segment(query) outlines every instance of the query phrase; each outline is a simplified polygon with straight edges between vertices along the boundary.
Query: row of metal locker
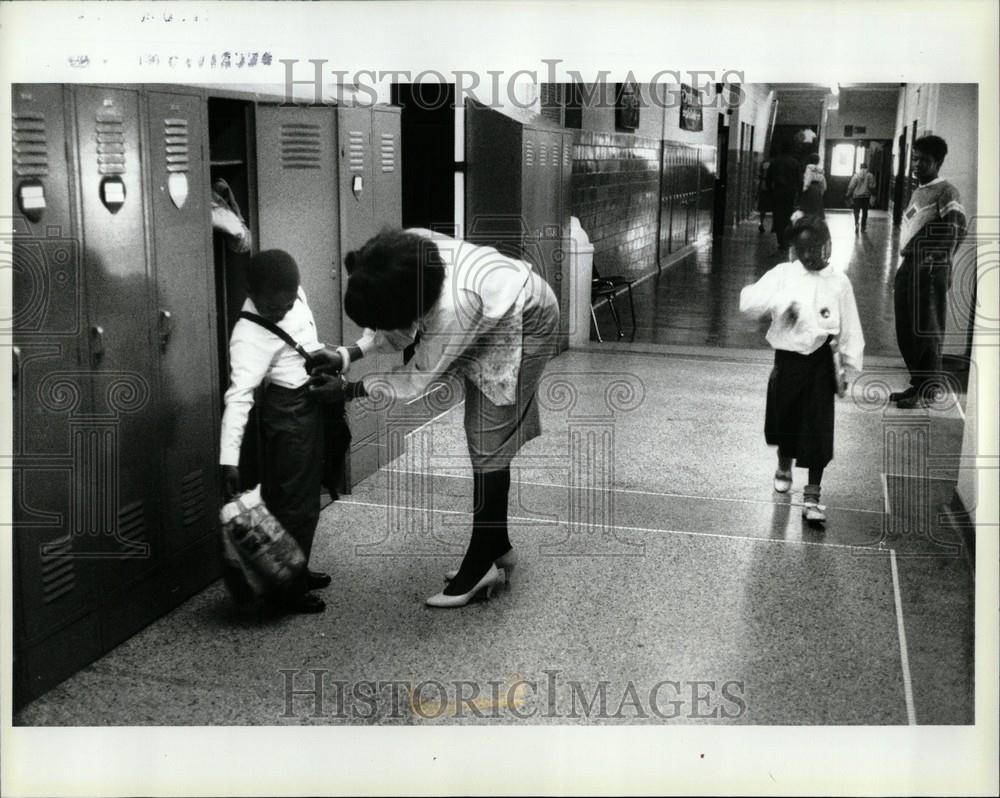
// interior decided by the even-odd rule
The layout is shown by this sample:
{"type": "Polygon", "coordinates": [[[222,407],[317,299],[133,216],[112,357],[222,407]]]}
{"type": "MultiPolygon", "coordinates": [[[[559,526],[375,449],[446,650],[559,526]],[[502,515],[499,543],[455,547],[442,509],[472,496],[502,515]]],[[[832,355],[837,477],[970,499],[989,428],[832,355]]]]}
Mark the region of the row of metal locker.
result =
{"type": "MultiPolygon", "coordinates": [[[[13,87],[14,301],[13,505],[15,568],[15,703],[22,704],[113,647],[217,577],[218,427],[228,370],[226,341],[243,299],[240,258],[212,236],[210,209],[212,181],[223,176],[234,190],[258,249],[282,248],[297,259],[322,341],[353,341],[360,332],[341,312],[343,257],[386,225],[400,225],[399,111],[388,107],[295,107],[254,94],[156,86],[17,85],[13,87]]],[[[359,481],[385,460],[386,434],[378,414],[352,405],[351,483],[359,481]]],[[[253,445],[245,446],[244,473],[251,482],[258,474],[253,445]]],[[[375,357],[358,364],[359,372],[392,364],[375,357]]]]}
{"type": "Polygon", "coordinates": [[[711,232],[716,173],[715,162],[716,153],[714,147],[707,145],[695,145],[663,141],[660,202],[660,248],[661,256],[681,249],[711,232]]]}

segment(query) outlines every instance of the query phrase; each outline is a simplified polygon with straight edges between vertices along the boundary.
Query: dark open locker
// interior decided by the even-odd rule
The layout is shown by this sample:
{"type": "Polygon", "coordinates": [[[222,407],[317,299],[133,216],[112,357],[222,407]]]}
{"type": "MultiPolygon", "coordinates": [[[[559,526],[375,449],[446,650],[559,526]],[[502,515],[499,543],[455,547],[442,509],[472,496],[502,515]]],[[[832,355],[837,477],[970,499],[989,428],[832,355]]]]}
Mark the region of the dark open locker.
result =
{"type": "MultiPolygon", "coordinates": [[[[505,254],[529,260],[550,284],[563,309],[568,301],[562,290],[569,261],[562,257],[569,228],[569,183],[565,174],[565,149],[572,146],[572,134],[538,115],[514,109],[495,110],[471,101],[466,107],[466,220],[467,238],[472,242],[496,247],[505,254]]],[[[562,334],[559,347],[565,348],[568,338],[562,334]]],[[[569,330],[563,322],[561,331],[569,330]]]]}
{"type": "Polygon", "coordinates": [[[79,558],[81,539],[73,535],[70,524],[74,504],[80,501],[73,475],[75,431],[84,423],[91,406],[91,386],[81,361],[87,321],[73,194],[73,164],[66,138],[72,139],[72,101],[63,87],[54,85],[12,86],[13,158],[13,246],[14,366],[12,420],[14,466],[12,480],[13,549],[14,700],[17,707],[73,673],[100,653],[98,618],[94,610],[93,561],[79,558]]]}

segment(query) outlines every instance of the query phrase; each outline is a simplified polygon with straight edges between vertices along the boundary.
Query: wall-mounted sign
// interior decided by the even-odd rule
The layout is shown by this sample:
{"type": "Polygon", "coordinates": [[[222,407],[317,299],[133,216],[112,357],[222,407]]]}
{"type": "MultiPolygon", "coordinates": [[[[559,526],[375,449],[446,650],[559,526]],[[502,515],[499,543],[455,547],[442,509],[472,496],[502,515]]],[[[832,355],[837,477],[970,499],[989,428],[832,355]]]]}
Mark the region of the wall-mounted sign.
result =
{"type": "Polygon", "coordinates": [[[701,91],[685,84],[681,84],[680,113],[680,129],[691,131],[703,131],[703,117],[701,91]]]}

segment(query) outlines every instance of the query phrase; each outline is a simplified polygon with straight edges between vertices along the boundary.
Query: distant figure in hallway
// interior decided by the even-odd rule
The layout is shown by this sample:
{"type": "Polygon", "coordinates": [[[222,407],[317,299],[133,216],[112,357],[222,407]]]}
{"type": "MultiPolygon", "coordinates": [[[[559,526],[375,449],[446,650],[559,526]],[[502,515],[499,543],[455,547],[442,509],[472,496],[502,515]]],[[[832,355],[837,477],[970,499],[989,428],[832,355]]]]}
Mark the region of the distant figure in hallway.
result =
{"type": "Polygon", "coordinates": [[[826,520],[825,509],[819,502],[823,470],[833,458],[834,434],[834,396],[838,387],[831,342],[835,338],[845,366],[861,371],[864,340],[851,282],[845,274],[833,271],[828,262],[832,240],[825,221],[806,215],[795,222],[789,234],[796,260],[779,264],[741,292],[740,311],[757,316],[769,314],[772,322],[765,338],[775,350],[774,366],[768,382],[765,417],[765,441],[777,447],[777,466],[773,484],[776,492],[785,493],[792,487],[792,464],[808,469],[808,482],[803,491],[803,515],[809,523],[821,524],[826,520]]]}
{"type": "Polygon", "coordinates": [[[779,251],[784,251],[787,247],[785,236],[801,185],[802,169],[800,162],[790,153],[787,143],[777,156],[770,161],[767,177],[772,214],[772,230],[775,234],[779,251]]]}
{"type": "Polygon", "coordinates": [[[863,233],[866,229],[871,197],[875,189],[876,183],[874,175],[868,171],[867,164],[862,162],[857,171],[852,177],[847,188],[845,202],[853,208],[855,232],[859,232],[859,214],[860,216],[860,229],[863,233]]]}
{"type": "Polygon", "coordinates": [[[894,302],[896,331],[899,348],[910,374],[910,385],[907,390],[891,394],[890,399],[903,409],[920,408],[933,401],[934,395],[944,389],[941,355],[946,319],[946,296],[951,283],[952,258],[966,231],[966,216],[957,188],[937,175],[947,153],[947,143],[939,136],[929,135],[917,139],[913,144],[912,155],[913,172],[919,183],[903,216],[899,245],[902,260],[894,280],[894,302]]]}
{"type": "Polygon", "coordinates": [[[765,232],[765,228],[764,223],[768,212],[770,208],[770,199],[768,183],[768,174],[770,163],[768,160],[764,160],[761,164],[758,177],[758,208],[759,220],[758,229],[761,233],[765,232]]]}
{"type": "Polygon", "coordinates": [[[817,153],[812,153],[807,157],[799,208],[805,214],[825,219],[825,214],[823,201],[827,186],[825,176],[817,153]]]}

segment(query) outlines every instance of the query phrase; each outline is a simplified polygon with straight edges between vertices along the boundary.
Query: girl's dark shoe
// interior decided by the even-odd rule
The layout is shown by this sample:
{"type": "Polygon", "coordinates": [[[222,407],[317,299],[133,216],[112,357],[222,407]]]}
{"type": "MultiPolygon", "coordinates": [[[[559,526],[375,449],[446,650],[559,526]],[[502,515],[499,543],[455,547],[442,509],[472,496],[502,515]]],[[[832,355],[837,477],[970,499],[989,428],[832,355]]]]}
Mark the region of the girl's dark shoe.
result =
{"type": "Polygon", "coordinates": [[[277,606],[289,613],[301,613],[305,614],[320,613],[324,611],[326,606],[325,602],[316,595],[309,593],[299,595],[295,596],[283,597],[276,602],[277,606]]]}

